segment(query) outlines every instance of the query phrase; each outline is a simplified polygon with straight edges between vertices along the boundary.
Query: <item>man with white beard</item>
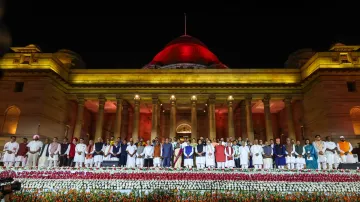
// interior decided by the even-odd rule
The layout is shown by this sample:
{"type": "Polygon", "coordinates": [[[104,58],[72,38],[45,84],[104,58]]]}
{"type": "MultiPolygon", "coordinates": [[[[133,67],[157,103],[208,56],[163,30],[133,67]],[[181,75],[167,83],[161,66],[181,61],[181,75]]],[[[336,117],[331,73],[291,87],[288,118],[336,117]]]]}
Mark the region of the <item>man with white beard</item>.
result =
{"type": "MultiPolygon", "coordinates": [[[[336,143],[332,142],[331,137],[327,135],[325,144],[326,148],[325,155],[326,153],[326,161],[328,165],[328,169],[330,170],[333,169],[333,165],[335,164],[335,159],[337,156],[337,147],[336,143]]],[[[336,168],[337,168],[336,164],[335,167],[336,168]]]]}
{"type": "Polygon", "coordinates": [[[36,166],[39,155],[39,153],[42,147],[43,147],[43,143],[40,141],[39,140],[39,135],[34,135],[33,138],[33,140],[28,143],[27,146],[28,147],[29,147],[28,155],[27,166],[30,167],[34,167],[36,166]]]}

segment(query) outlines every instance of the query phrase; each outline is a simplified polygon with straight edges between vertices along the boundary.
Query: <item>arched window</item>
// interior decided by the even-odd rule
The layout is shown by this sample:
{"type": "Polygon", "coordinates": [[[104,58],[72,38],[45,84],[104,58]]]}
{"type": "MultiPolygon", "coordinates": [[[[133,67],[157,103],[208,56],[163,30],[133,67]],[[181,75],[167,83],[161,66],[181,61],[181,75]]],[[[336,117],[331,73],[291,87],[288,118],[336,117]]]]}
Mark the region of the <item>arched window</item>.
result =
{"type": "Polygon", "coordinates": [[[2,130],[3,133],[12,134],[16,134],[17,127],[20,116],[20,110],[18,107],[14,106],[9,106],[5,111],[5,116],[3,125],[2,130]]]}
{"type": "Polygon", "coordinates": [[[358,107],[353,107],[350,111],[350,115],[352,122],[355,135],[360,135],[360,107],[356,106],[358,107]]]}

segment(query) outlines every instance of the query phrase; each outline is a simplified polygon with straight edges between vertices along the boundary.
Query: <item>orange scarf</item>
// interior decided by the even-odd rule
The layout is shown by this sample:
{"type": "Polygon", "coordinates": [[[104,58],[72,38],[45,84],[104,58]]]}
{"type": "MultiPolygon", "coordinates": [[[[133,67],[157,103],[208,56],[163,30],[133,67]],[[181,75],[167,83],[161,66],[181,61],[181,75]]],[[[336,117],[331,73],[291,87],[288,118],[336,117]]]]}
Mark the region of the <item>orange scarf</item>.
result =
{"type": "Polygon", "coordinates": [[[92,154],[89,153],[92,151],[93,145],[88,145],[87,148],[87,152],[86,159],[91,159],[93,157],[92,154]]]}

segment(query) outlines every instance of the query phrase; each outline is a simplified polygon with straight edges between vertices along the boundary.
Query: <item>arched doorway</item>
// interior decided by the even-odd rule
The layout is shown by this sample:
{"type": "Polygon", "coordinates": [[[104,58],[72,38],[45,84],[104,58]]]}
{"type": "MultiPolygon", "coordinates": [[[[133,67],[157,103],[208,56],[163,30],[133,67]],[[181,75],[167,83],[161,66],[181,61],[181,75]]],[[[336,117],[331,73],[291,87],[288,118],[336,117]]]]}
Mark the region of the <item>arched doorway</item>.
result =
{"type": "Polygon", "coordinates": [[[183,140],[185,138],[191,138],[191,126],[189,124],[183,123],[181,124],[179,124],[176,129],[176,137],[179,139],[183,140]]]}
{"type": "Polygon", "coordinates": [[[355,135],[360,135],[360,107],[353,107],[350,111],[350,115],[352,122],[353,127],[355,135]]]}
{"type": "Polygon", "coordinates": [[[19,121],[20,115],[20,110],[18,107],[14,106],[11,106],[7,108],[5,112],[5,117],[2,129],[2,133],[8,134],[12,134],[12,135],[16,134],[17,126],[19,121]]]}

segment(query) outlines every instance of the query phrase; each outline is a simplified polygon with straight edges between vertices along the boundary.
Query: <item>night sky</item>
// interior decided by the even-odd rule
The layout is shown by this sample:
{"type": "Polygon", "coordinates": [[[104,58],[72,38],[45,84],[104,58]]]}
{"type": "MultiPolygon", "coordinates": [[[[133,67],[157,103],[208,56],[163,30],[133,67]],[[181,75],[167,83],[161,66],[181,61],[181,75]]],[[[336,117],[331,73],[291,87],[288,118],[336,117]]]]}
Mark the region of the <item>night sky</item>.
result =
{"type": "MultiPolygon", "coordinates": [[[[88,68],[108,69],[112,68],[127,69],[139,69],[149,62],[170,41],[184,34],[184,14],[179,12],[168,15],[139,14],[120,16],[78,16],[73,16],[64,11],[61,16],[51,16],[51,12],[35,12],[26,17],[31,23],[24,23],[24,17],[19,17],[19,11],[15,11],[10,8],[5,12],[4,21],[12,35],[12,46],[25,46],[29,44],[37,44],[45,52],[55,52],[60,49],[69,49],[76,52],[82,56],[88,68]]],[[[257,13],[253,15],[241,15],[231,11],[225,14],[211,12],[207,13],[187,13],[187,33],[201,40],[225,64],[231,68],[283,68],[289,54],[299,49],[306,48],[311,48],[317,51],[327,51],[331,45],[337,42],[354,45],[360,43],[360,38],[352,27],[357,26],[356,18],[349,17],[344,23],[344,18],[324,16],[261,16],[257,13]]]]}

